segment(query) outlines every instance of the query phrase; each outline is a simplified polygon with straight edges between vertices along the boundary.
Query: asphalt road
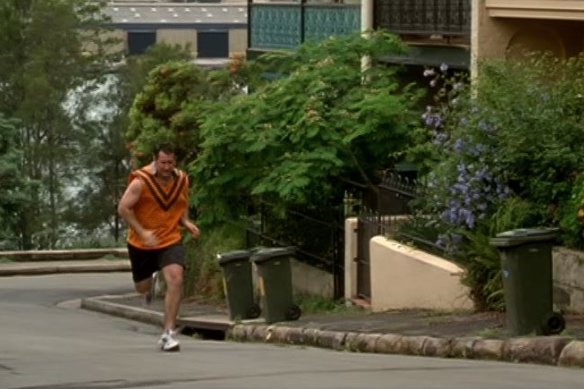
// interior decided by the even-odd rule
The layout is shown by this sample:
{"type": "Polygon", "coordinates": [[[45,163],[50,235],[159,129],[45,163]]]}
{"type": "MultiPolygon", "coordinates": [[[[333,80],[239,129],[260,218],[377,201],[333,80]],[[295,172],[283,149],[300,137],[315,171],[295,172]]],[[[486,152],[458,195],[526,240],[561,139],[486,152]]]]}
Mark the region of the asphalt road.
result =
{"type": "Polygon", "coordinates": [[[81,274],[0,278],[0,389],[116,389],[126,388],[165,389],[230,388],[244,389],[315,388],[427,389],[438,388],[458,389],[515,388],[521,389],[578,388],[584,381],[584,369],[571,369],[546,366],[477,361],[336,352],[323,349],[211,341],[182,337],[182,352],[164,355],[156,347],[159,330],[151,326],[80,309],[76,299],[89,296],[131,292],[129,273],[109,273],[105,274],[81,274]]]}

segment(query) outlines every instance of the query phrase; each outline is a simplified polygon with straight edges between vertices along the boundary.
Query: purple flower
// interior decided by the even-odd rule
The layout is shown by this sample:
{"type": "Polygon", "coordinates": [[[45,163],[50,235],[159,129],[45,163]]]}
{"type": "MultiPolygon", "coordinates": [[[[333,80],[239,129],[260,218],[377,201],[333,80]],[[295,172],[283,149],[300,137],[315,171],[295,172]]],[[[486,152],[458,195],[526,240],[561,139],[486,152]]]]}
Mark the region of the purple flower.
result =
{"type": "Polygon", "coordinates": [[[455,142],[454,146],[453,147],[455,152],[460,153],[462,153],[464,150],[465,145],[463,140],[460,138],[458,138],[455,142]]]}
{"type": "Polygon", "coordinates": [[[448,134],[444,132],[435,132],[433,143],[434,145],[439,146],[443,146],[448,140],[448,134]]]}
{"type": "Polygon", "coordinates": [[[439,247],[445,248],[447,245],[447,238],[446,236],[441,234],[442,235],[439,235],[437,240],[436,243],[439,247]]]}

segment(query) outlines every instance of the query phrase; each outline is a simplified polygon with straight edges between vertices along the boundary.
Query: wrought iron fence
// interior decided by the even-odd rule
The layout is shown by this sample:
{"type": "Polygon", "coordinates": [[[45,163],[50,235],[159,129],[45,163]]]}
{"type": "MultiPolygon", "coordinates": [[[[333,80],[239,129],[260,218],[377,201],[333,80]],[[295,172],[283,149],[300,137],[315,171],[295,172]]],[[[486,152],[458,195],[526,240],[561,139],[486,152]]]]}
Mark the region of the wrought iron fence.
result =
{"type": "Polygon", "coordinates": [[[375,193],[362,193],[362,202],[357,217],[357,256],[354,260],[357,266],[357,293],[360,298],[369,299],[371,290],[370,279],[370,258],[369,243],[372,238],[379,235],[394,236],[398,234],[398,226],[409,219],[408,215],[412,214],[411,201],[417,197],[420,192],[418,183],[414,180],[393,172],[385,174],[375,193]]]}
{"type": "Polygon", "coordinates": [[[266,202],[260,202],[258,206],[252,207],[248,218],[247,237],[247,244],[249,248],[257,246],[296,246],[296,259],[332,274],[335,298],[341,298],[344,294],[344,221],[342,207],[332,207],[317,209],[289,209],[280,210],[273,204],[266,202]]]}
{"type": "Polygon", "coordinates": [[[375,27],[386,29],[395,33],[406,34],[431,35],[435,34],[451,36],[464,35],[469,35],[471,26],[471,0],[375,0],[374,13],[375,27]]]}

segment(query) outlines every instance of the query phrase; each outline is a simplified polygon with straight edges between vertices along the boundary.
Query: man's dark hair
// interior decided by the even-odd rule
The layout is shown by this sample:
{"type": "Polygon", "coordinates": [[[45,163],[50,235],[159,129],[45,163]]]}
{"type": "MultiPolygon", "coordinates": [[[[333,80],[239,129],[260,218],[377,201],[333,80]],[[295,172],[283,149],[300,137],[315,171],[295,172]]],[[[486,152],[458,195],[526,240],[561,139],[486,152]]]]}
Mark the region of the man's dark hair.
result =
{"type": "Polygon", "coordinates": [[[175,154],[176,156],[176,147],[173,145],[169,143],[164,143],[157,146],[154,151],[154,158],[156,159],[158,156],[160,152],[162,152],[166,154],[175,154]]]}

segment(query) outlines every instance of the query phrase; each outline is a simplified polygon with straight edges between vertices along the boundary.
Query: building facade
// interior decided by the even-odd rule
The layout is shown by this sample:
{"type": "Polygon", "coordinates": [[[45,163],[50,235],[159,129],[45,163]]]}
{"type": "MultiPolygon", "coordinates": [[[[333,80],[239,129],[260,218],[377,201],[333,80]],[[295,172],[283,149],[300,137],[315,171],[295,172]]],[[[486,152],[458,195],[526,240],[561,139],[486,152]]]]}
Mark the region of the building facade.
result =
{"type": "Polygon", "coordinates": [[[123,42],[125,52],[130,55],[143,53],[150,46],[157,43],[177,44],[190,47],[193,55],[198,61],[227,59],[234,55],[244,53],[247,46],[247,7],[245,3],[228,1],[220,3],[164,2],[153,1],[147,2],[116,1],[109,3],[106,8],[106,14],[111,18],[110,25],[114,30],[113,34],[123,42]]]}
{"type": "Polygon", "coordinates": [[[287,1],[249,0],[248,5],[249,24],[248,43],[248,54],[253,55],[267,51],[287,49],[291,49],[307,41],[323,39],[333,35],[348,34],[356,31],[381,28],[398,34],[412,48],[408,54],[400,57],[388,57],[383,60],[411,65],[435,66],[445,62],[449,63],[452,67],[466,69],[470,66],[471,0],[309,0],[287,1]]]}
{"type": "Polygon", "coordinates": [[[491,58],[515,58],[522,55],[526,51],[548,51],[561,58],[574,56],[584,51],[584,1],[578,0],[472,0],[473,15],[472,20],[472,68],[475,73],[479,63],[483,60],[491,58]]]}

